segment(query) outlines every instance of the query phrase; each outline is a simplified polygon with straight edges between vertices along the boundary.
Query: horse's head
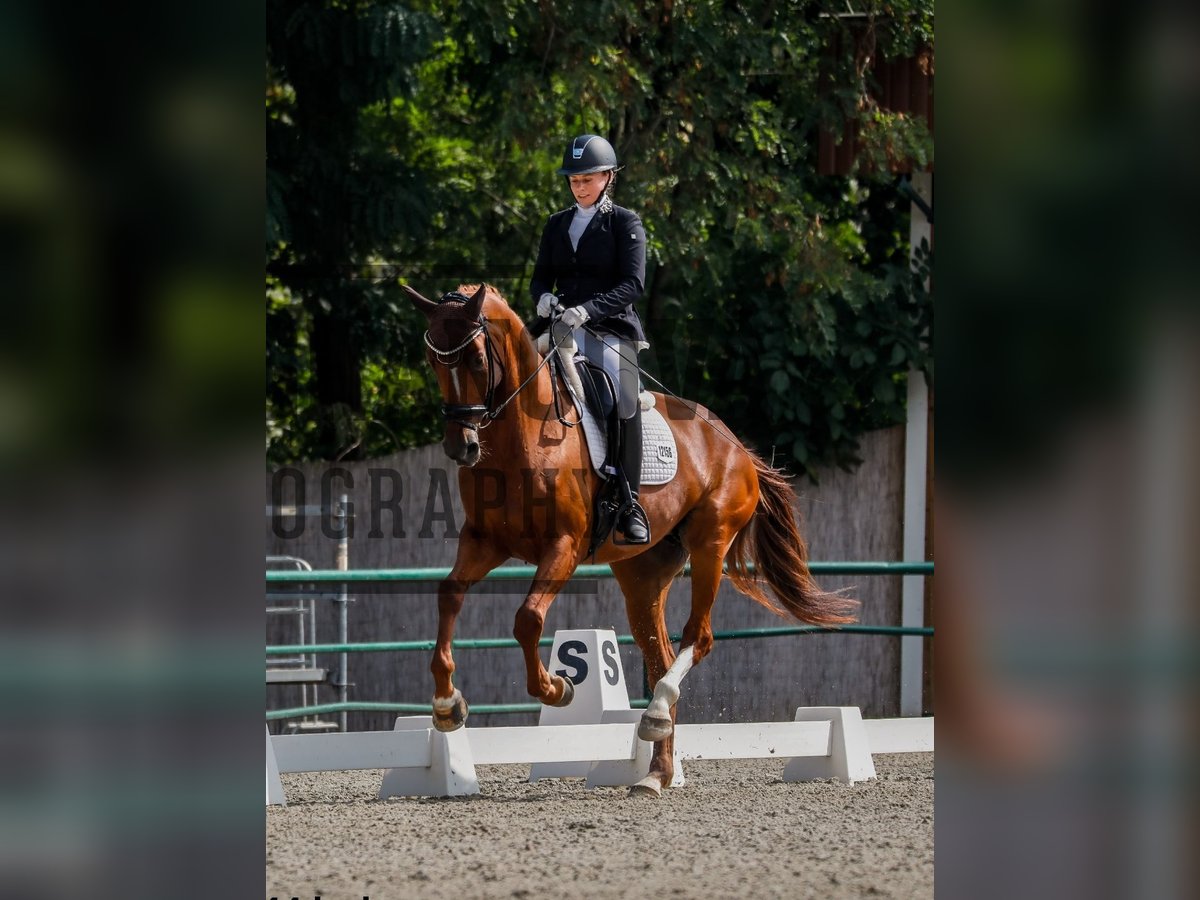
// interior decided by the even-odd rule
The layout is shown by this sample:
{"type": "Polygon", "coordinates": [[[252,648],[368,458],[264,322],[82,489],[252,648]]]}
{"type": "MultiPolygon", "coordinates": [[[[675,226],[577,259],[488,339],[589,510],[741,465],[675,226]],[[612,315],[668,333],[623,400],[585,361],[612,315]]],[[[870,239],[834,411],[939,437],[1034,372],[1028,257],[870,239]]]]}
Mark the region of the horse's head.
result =
{"type": "Polygon", "coordinates": [[[442,411],[446,424],[443,448],[448,456],[462,466],[474,466],[480,458],[478,431],[494,408],[497,373],[497,359],[485,321],[481,315],[487,285],[481,285],[469,298],[458,292],[447,293],[439,302],[430,301],[408,286],[403,287],[416,308],[426,316],[429,326],[425,336],[428,358],[434,369],[444,401],[442,411]]]}

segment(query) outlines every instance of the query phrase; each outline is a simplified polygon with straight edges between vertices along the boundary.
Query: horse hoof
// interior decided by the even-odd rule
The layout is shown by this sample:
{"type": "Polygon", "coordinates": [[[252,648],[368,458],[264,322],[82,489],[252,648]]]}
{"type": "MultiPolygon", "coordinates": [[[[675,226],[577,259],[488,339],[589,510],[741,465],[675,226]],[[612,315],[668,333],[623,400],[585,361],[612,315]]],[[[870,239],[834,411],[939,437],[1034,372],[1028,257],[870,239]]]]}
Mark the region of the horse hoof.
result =
{"type": "Polygon", "coordinates": [[[673,732],[673,723],[669,717],[663,718],[642,714],[638,729],[638,738],[644,741],[655,742],[668,738],[673,732]]]}
{"type": "Polygon", "coordinates": [[[629,797],[650,797],[657,798],[661,796],[662,788],[661,783],[657,775],[650,774],[630,787],[629,797]]]}
{"type": "Polygon", "coordinates": [[[557,707],[566,707],[572,702],[575,694],[575,690],[573,682],[568,678],[558,678],[556,675],[556,680],[561,680],[564,685],[563,695],[557,703],[548,704],[557,707]]]}
{"type": "Polygon", "coordinates": [[[469,713],[469,707],[459,691],[455,690],[451,698],[444,700],[435,697],[433,704],[433,724],[436,730],[443,732],[451,732],[459,729],[464,725],[469,713]]]}

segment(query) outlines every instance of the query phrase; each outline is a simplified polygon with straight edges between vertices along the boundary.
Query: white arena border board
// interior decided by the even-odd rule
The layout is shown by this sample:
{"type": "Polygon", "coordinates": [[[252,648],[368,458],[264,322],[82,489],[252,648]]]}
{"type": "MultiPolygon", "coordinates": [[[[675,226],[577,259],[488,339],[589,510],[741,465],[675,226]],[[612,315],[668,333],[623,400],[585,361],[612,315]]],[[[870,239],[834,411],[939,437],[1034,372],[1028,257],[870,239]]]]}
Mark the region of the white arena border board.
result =
{"type": "MultiPolygon", "coordinates": [[[[458,796],[480,793],[475,765],[589,762],[588,786],[633,784],[647,773],[652,745],[636,738],[637,722],[574,725],[468,728],[444,734],[433,729],[430,716],[398,717],[394,731],[268,736],[267,769],[267,805],[285,802],[278,773],[386,769],[379,796],[458,796]]],[[[830,779],[851,783],[876,777],[871,753],[926,752],[933,750],[933,718],[862,720],[858,707],[798,708],[794,722],[756,723],[682,724],[676,727],[676,750],[679,759],[725,759],[776,758],[789,760],[783,775],[783,781],[830,779]]]]}

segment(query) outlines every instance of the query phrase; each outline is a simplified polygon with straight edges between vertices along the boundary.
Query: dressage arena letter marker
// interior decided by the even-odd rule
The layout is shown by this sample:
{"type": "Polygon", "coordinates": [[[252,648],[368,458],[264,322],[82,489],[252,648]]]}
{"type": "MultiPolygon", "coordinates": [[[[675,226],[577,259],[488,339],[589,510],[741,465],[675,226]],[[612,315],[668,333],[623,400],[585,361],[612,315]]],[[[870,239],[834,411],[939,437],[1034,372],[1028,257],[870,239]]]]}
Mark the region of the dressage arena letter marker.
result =
{"type": "Polygon", "coordinates": [[[587,645],[580,641],[564,641],[558,649],[557,656],[558,661],[571,668],[570,672],[557,668],[553,673],[570,679],[574,685],[579,686],[587,679],[589,668],[586,658],[587,645]]]}
{"type": "MultiPolygon", "coordinates": [[[[615,632],[611,630],[560,630],[555,633],[548,667],[551,673],[571,680],[575,687],[575,697],[568,707],[542,706],[539,717],[539,726],[598,724],[605,722],[604,713],[611,710],[629,711],[630,707],[615,632]]],[[[529,778],[530,782],[549,777],[587,777],[592,764],[588,762],[561,762],[532,764],[529,778]]]]}

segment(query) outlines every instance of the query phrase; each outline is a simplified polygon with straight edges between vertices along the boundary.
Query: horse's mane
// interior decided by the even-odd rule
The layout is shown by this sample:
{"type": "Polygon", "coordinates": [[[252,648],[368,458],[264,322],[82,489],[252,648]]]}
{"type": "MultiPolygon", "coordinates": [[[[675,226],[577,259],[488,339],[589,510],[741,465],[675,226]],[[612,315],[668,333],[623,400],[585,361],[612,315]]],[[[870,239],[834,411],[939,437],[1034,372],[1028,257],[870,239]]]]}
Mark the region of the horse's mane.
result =
{"type": "MultiPolygon", "coordinates": [[[[472,296],[480,287],[480,283],[466,283],[457,285],[456,292],[466,297],[472,296]]],[[[485,298],[490,298],[494,297],[503,299],[499,292],[494,286],[487,284],[486,289],[485,298]]]]}
{"type": "MultiPolygon", "coordinates": [[[[493,285],[484,283],[485,289],[484,302],[482,311],[485,316],[494,321],[504,319],[516,325],[515,332],[519,334],[524,331],[524,323],[517,311],[512,308],[502,294],[493,285]]],[[[457,292],[465,296],[471,296],[481,287],[477,282],[458,285],[457,292]]]]}
{"type": "MultiPolygon", "coordinates": [[[[493,285],[485,283],[485,298],[484,303],[485,309],[490,304],[499,303],[511,311],[511,308],[501,293],[493,285]]],[[[480,283],[465,283],[458,286],[456,291],[464,296],[469,297],[473,295],[480,287],[480,283]]]]}

